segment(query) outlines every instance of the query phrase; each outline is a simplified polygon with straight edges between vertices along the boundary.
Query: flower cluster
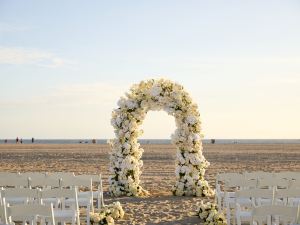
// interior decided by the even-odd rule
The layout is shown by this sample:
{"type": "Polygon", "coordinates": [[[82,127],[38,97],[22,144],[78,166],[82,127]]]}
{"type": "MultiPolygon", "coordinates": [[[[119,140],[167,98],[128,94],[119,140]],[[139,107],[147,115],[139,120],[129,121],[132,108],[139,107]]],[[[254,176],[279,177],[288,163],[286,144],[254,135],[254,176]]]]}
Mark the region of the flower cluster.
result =
{"type": "Polygon", "coordinates": [[[205,170],[209,165],[209,163],[202,154],[201,129],[200,115],[197,106],[192,100],[188,93],[184,90],[182,86],[168,80],[160,79],[158,80],[148,80],[132,86],[129,92],[118,101],[118,108],[113,111],[112,116],[111,123],[114,128],[116,138],[110,141],[112,152],[110,158],[110,171],[113,175],[110,176],[109,181],[111,194],[115,196],[125,195],[132,196],[141,196],[149,194],[140,185],[140,181],[141,169],[143,165],[141,158],[143,150],[137,140],[139,135],[143,132],[139,128],[149,110],[164,110],[170,115],[174,116],[177,128],[175,132],[172,136],[172,141],[177,147],[176,174],[176,182],[172,190],[174,195],[183,196],[183,195],[206,196],[211,196],[213,192],[204,178],[205,170]]]}
{"type": "Polygon", "coordinates": [[[200,218],[204,221],[204,225],[227,225],[227,222],[225,217],[223,213],[218,211],[218,208],[216,204],[215,203],[211,203],[209,202],[205,204],[201,200],[201,204],[199,209],[197,213],[200,218]]]}
{"type": "Polygon", "coordinates": [[[123,218],[124,214],[124,212],[120,202],[115,202],[100,209],[100,212],[96,213],[90,213],[90,221],[92,225],[104,224],[113,225],[115,219],[123,218]]]}

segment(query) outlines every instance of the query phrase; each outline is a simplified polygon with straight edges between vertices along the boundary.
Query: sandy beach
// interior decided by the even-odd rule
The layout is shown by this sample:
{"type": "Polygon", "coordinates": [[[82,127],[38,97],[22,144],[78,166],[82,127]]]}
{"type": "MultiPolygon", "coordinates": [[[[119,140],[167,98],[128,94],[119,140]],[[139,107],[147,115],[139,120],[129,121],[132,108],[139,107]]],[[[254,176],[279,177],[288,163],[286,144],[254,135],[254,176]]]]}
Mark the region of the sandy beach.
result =
{"type": "MultiPolygon", "coordinates": [[[[105,199],[106,203],[117,200],[121,202],[125,211],[125,218],[117,221],[117,224],[201,224],[201,222],[197,217],[192,215],[196,210],[202,198],[186,197],[173,197],[170,189],[175,180],[174,170],[175,166],[174,161],[176,153],[175,146],[171,145],[142,145],[145,150],[143,157],[144,164],[142,177],[143,187],[151,192],[151,196],[147,198],[130,198],[126,197],[118,198],[111,198],[107,192],[107,183],[110,150],[108,145],[93,144],[32,144],[0,144],[0,171],[18,171],[22,172],[29,171],[71,171],[78,174],[83,173],[102,173],[104,181],[105,199]]],[[[206,173],[207,179],[212,187],[214,187],[215,175],[219,172],[231,171],[238,172],[261,170],[278,172],[281,171],[300,171],[300,144],[213,144],[206,144],[204,147],[204,155],[211,164],[206,173]]]]}

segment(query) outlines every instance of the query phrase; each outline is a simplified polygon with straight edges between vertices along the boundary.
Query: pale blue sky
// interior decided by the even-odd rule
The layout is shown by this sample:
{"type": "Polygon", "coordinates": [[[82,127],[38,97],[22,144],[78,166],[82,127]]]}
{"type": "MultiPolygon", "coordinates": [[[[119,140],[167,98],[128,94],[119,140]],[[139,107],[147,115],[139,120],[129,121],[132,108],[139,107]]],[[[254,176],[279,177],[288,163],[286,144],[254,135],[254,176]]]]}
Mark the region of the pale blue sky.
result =
{"type": "MultiPolygon", "coordinates": [[[[300,1],[200,1],[154,1],[34,1],[0,0],[0,138],[12,138],[19,136],[26,138],[33,136],[37,138],[109,138],[114,136],[110,123],[110,114],[118,99],[132,84],[144,79],[163,77],[182,83],[199,105],[205,138],[300,138],[300,1]]],[[[168,138],[175,128],[173,118],[162,112],[150,113],[143,126],[145,132],[142,138],[168,138]]]]}

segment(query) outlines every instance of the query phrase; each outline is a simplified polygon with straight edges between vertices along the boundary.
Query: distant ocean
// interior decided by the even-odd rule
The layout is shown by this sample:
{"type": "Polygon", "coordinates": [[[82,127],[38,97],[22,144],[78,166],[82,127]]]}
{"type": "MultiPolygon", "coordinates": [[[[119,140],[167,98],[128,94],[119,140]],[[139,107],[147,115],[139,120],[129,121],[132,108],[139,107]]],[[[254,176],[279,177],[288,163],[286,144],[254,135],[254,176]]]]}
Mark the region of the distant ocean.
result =
{"type": "MultiPolygon", "coordinates": [[[[300,139],[213,139],[215,140],[215,144],[300,144],[300,139]]],[[[36,144],[76,144],[80,143],[85,144],[91,144],[93,139],[35,139],[34,142],[36,144]]],[[[172,140],[168,139],[141,139],[138,141],[142,144],[170,144],[172,140]]],[[[108,139],[96,139],[96,143],[99,144],[106,144],[108,139]]],[[[23,139],[23,144],[31,144],[31,139],[23,139]]],[[[17,141],[14,139],[7,139],[7,143],[14,143],[17,141]]],[[[204,138],[203,143],[211,143],[212,139],[205,139],[204,138]]],[[[5,144],[5,139],[0,139],[0,144],[5,144]]]]}

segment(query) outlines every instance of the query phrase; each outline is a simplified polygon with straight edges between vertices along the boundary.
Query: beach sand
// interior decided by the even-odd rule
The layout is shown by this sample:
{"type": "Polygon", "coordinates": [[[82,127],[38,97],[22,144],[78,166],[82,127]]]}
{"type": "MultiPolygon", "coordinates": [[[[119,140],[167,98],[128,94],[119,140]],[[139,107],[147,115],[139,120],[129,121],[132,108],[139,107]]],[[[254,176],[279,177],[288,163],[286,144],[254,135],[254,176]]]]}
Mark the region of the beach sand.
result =
{"type": "MultiPolygon", "coordinates": [[[[176,154],[175,146],[171,145],[142,145],[145,150],[142,158],[144,162],[143,173],[141,178],[142,182],[142,186],[150,192],[151,196],[147,198],[131,198],[127,197],[117,198],[110,197],[107,192],[108,185],[109,149],[109,145],[89,144],[62,144],[58,145],[54,144],[49,145],[33,144],[0,144],[0,171],[18,171],[22,172],[31,171],[71,171],[77,173],[103,173],[105,196],[105,202],[109,203],[117,200],[121,202],[125,212],[125,218],[121,220],[116,221],[116,224],[201,224],[200,219],[193,215],[202,198],[190,197],[178,197],[172,196],[170,190],[175,180],[175,165],[174,161],[176,154]]],[[[282,171],[300,171],[300,144],[213,144],[206,144],[204,147],[204,155],[211,164],[206,173],[206,177],[212,187],[214,187],[216,173],[229,171],[234,172],[255,171],[260,170],[277,172],[282,171]]]]}

